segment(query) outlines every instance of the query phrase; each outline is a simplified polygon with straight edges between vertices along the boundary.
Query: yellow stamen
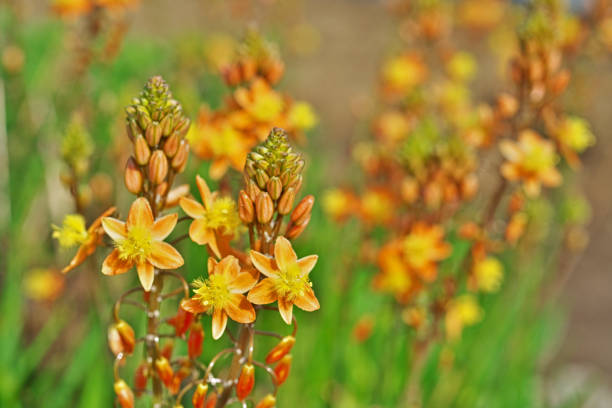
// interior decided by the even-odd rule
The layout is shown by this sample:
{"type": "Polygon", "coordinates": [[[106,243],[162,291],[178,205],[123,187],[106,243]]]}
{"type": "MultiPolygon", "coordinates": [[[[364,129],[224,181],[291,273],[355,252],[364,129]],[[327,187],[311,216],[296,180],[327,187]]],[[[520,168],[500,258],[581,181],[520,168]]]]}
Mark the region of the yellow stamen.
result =
{"type": "Polygon", "coordinates": [[[150,229],[139,225],[136,225],[129,228],[127,236],[124,240],[116,242],[116,247],[119,251],[120,258],[124,260],[130,260],[139,263],[144,262],[150,255],[152,251],[152,235],[150,229]]]}
{"type": "Polygon", "coordinates": [[[303,274],[298,264],[297,263],[293,263],[286,268],[279,271],[279,277],[274,280],[274,284],[276,292],[280,298],[283,298],[292,301],[298,297],[305,295],[305,290],[313,284],[308,280],[308,275],[303,274]]]}
{"type": "Polygon", "coordinates": [[[51,225],[54,230],[52,236],[59,241],[60,247],[69,248],[83,243],[88,239],[89,235],[85,227],[85,220],[81,215],[75,214],[70,214],[65,216],[61,227],[51,225]]]}
{"type": "Polygon", "coordinates": [[[212,274],[207,280],[198,279],[192,284],[195,288],[196,299],[199,301],[210,310],[224,308],[227,304],[230,298],[230,293],[227,280],[225,276],[218,274],[212,274]]]}
{"type": "Polygon", "coordinates": [[[215,200],[214,201],[211,208],[206,212],[205,218],[207,227],[215,229],[220,228],[224,228],[226,232],[230,232],[231,233],[235,231],[241,223],[238,212],[236,203],[229,197],[223,197],[215,200]]]}

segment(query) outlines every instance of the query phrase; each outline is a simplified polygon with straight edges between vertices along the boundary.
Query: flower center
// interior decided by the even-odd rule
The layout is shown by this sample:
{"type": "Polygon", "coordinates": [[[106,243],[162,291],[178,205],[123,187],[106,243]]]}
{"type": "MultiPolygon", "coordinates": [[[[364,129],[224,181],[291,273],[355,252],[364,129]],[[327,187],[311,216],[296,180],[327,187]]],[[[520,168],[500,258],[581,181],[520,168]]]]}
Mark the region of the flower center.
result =
{"type": "Polygon", "coordinates": [[[227,280],[224,275],[213,274],[206,280],[197,280],[194,282],[196,298],[206,307],[214,309],[219,309],[226,306],[230,298],[230,292],[228,288],[227,280]]]}
{"type": "Polygon", "coordinates": [[[53,226],[54,231],[52,236],[58,240],[61,247],[68,248],[82,244],[88,239],[89,235],[85,227],[85,219],[80,215],[74,214],[70,214],[65,216],[61,227],[53,226]]]}
{"type": "Polygon", "coordinates": [[[129,227],[127,236],[124,240],[117,242],[116,246],[119,251],[120,258],[124,260],[130,260],[137,263],[142,263],[148,258],[152,251],[152,237],[150,229],[137,225],[129,227]]]}
{"type": "Polygon", "coordinates": [[[545,170],[554,165],[554,156],[552,152],[544,147],[546,146],[536,145],[526,152],[523,161],[523,165],[526,170],[538,173],[545,170]]]}
{"type": "Polygon", "coordinates": [[[229,197],[222,197],[214,201],[211,208],[207,212],[205,216],[206,218],[206,225],[210,228],[216,229],[217,228],[223,228],[228,232],[234,232],[241,222],[238,215],[236,203],[229,197]]]}
{"type": "Polygon", "coordinates": [[[296,298],[304,295],[307,288],[313,284],[308,280],[308,275],[303,275],[301,270],[297,263],[293,263],[286,268],[279,271],[279,277],[274,280],[275,288],[277,295],[282,298],[292,301],[296,298]]]}
{"type": "Polygon", "coordinates": [[[405,238],[403,243],[404,253],[409,264],[416,268],[424,267],[431,258],[430,249],[434,247],[435,243],[427,236],[412,233],[405,238]]]}
{"type": "Polygon", "coordinates": [[[266,122],[275,119],[281,112],[283,108],[283,101],[281,97],[273,91],[270,91],[256,96],[250,108],[251,113],[257,121],[266,122]]]}

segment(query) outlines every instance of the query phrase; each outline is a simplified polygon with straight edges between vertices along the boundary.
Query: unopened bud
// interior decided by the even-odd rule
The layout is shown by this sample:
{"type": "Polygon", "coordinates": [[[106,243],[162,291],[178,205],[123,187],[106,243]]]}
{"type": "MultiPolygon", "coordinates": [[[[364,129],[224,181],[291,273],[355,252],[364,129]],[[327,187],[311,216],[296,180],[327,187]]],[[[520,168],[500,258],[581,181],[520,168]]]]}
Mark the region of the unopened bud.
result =
{"type": "Polygon", "coordinates": [[[155,365],[156,371],[159,377],[164,384],[168,387],[172,386],[174,374],[169,362],[167,358],[161,357],[155,361],[155,365]]]}
{"type": "Polygon", "coordinates": [[[558,95],[562,93],[566,89],[571,77],[570,71],[564,69],[554,76],[550,81],[550,90],[553,94],[558,95]]]}
{"type": "Polygon", "coordinates": [[[498,111],[503,118],[509,118],[514,116],[518,110],[518,103],[517,99],[513,96],[506,93],[503,93],[498,96],[497,103],[498,111]]]}
{"type": "Polygon", "coordinates": [[[283,190],[283,186],[281,181],[278,177],[274,176],[267,181],[266,188],[267,190],[273,200],[277,200],[280,196],[283,190]]]}
{"type": "Polygon", "coordinates": [[[134,408],[134,395],[132,391],[129,387],[124,380],[120,379],[114,383],[114,390],[121,408],[134,408]]]}
{"type": "Polygon", "coordinates": [[[171,340],[166,342],[160,352],[160,356],[164,357],[170,361],[171,360],[174,348],[174,342],[171,340]]]}
{"type": "Polygon", "coordinates": [[[135,336],[134,331],[129,324],[122,320],[111,325],[108,331],[108,338],[109,346],[114,354],[118,355],[121,353],[131,354],[133,352],[135,343],[135,336]]]}
{"type": "Polygon", "coordinates": [[[185,334],[191,325],[192,321],[193,321],[194,315],[186,310],[181,306],[179,306],[177,314],[168,320],[168,323],[174,327],[176,336],[181,337],[185,334]]]}
{"type": "Polygon", "coordinates": [[[169,186],[168,182],[164,181],[155,188],[155,192],[157,196],[165,196],[168,190],[169,186]]]}
{"type": "Polygon", "coordinates": [[[202,345],[204,338],[204,331],[201,323],[197,322],[197,323],[192,324],[188,339],[188,354],[190,358],[196,358],[201,355],[202,351],[202,345]]]}
{"type": "Polygon", "coordinates": [[[302,224],[306,217],[310,217],[311,211],[313,207],[315,199],[313,195],[308,195],[301,200],[296,207],[292,213],[290,218],[292,222],[298,225],[302,224]]]}
{"type": "Polygon", "coordinates": [[[136,369],[134,376],[134,387],[137,395],[139,395],[146,389],[149,375],[149,366],[146,362],[142,362],[136,369]]]}
{"type": "Polygon", "coordinates": [[[168,172],[168,161],[163,151],[161,150],[157,150],[153,152],[153,153],[149,162],[149,179],[155,184],[161,184],[167,176],[168,172]]]}
{"type": "Polygon", "coordinates": [[[266,186],[269,179],[269,177],[267,173],[260,169],[259,168],[256,172],[255,177],[257,184],[260,189],[266,189],[266,186]]]}
{"type": "Polygon", "coordinates": [[[178,205],[179,201],[181,197],[185,197],[190,193],[190,188],[188,184],[182,184],[170,190],[168,194],[166,199],[165,208],[168,209],[178,205]]]}
{"type": "Polygon", "coordinates": [[[174,133],[166,139],[163,145],[163,150],[167,157],[172,159],[175,155],[177,153],[180,141],[178,135],[174,133]]]}
{"type": "Polygon", "coordinates": [[[295,198],[296,190],[292,187],[288,187],[280,198],[278,204],[278,210],[279,214],[284,215],[289,214],[292,210],[295,198]]]}
{"type": "Polygon", "coordinates": [[[259,223],[263,224],[267,223],[271,220],[274,213],[274,204],[269,194],[265,192],[261,192],[258,196],[255,203],[257,218],[259,223]]]}
{"type": "Polygon", "coordinates": [[[143,183],[143,177],[139,167],[138,166],[133,157],[130,157],[127,162],[124,174],[124,180],[126,187],[130,193],[137,195],[142,191],[143,183]]]}
{"type": "Polygon", "coordinates": [[[162,135],[167,137],[171,134],[173,125],[174,123],[173,118],[174,120],[173,115],[169,114],[164,117],[160,123],[160,127],[162,128],[162,135]]]}
{"type": "Polygon", "coordinates": [[[134,141],[134,155],[136,162],[140,165],[146,165],[149,161],[151,154],[150,149],[146,141],[142,135],[137,135],[134,141]]]}
{"type": "Polygon", "coordinates": [[[292,361],[292,357],[289,353],[289,355],[284,356],[274,369],[277,379],[277,385],[279,386],[283,384],[288,377],[290,370],[292,361]]]}
{"type": "Polygon", "coordinates": [[[300,225],[294,224],[290,224],[290,225],[285,235],[286,237],[287,238],[291,240],[295,239],[301,235],[308,225],[309,221],[310,221],[310,217],[309,217],[302,222],[304,223],[300,225]]]}
{"type": "Polygon", "coordinates": [[[239,194],[239,199],[238,203],[239,215],[241,219],[245,224],[249,224],[253,222],[254,218],[254,208],[253,203],[248,194],[242,189],[239,194]]]}
{"type": "Polygon", "coordinates": [[[194,408],[204,408],[204,407],[206,396],[208,390],[208,386],[205,382],[200,382],[196,387],[196,388],[192,397],[192,403],[194,408]]]}
{"type": "Polygon", "coordinates": [[[189,151],[189,145],[187,140],[181,140],[176,154],[172,160],[172,166],[179,174],[183,171],[186,165],[188,157],[189,151]]]}
{"type": "Polygon", "coordinates": [[[242,368],[236,387],[236,394],[239,400],[242,401],[250,394],[253,388],[254,384],[254,366],[251,364],[245,364],[242,368]]]}
{"type": "Polygon", "coordinates": [[[162,128],[159,123],[155,122],[151,122],[146,129],[145,135],[147,142],[152,148],[156,148],[161,140],[162,132],[162,128]]]}
{"type": "Polygon", "coordinates": [[[256,406],[255,408],[274,408],[276,405],[276,398],[271,394],[267,394],[256,406]]]}
{"type": "Polygon", "coordinates": [[[248,195],[254,203],[261,192],[261,191],[253,180],[249,179],[246,183],[246,191],[248,195]]]}
{"type": "Polygon", "coordinates": [[[266,357],[266,364],[273,364],[277,362],[290,352],[296,341],[293,336],[286,336],[273,348],[269,352],[266,357]]]}
{"type": "Polygon", "coordinates": [[[205,408],[215,408],[217,401],[218,398],[217,393],[214,393],[210,394],[206,401],[205,408]]]}
{"type": "Polygon", "coordinates": [[[478,186],[479,184],[477,175],[472,173],[466,176],[463,180],[461,184],[461,195],[464,200],[468,200],[473,198],[476,194],[478,190],[478,186]]]}

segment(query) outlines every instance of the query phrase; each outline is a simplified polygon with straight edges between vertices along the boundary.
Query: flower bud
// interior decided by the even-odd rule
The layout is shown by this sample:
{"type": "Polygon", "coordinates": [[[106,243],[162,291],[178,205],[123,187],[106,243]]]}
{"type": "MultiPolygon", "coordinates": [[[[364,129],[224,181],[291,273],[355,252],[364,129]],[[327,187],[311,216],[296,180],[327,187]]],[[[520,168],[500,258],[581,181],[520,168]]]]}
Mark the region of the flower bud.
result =
{"type": "Polygon", "coordinates": [[[162,133],[162,128],[158,122],[153,121],[146,127],[145,136],[148,144],[153,148],[157,147],[161,139],[162,133]]]}
{"type": "Polygon", "coordinates": [[[254,181],[249,179],[246,183],[246,191],[250,199],[254,202],[258,199],[257,198],[261,192],[257,185],[254,181]]]}
{"type": "Polygon", "coordinates": [[[171,340],[166,342],[160,352],[161,356],[167,358],[165,359],[171,360],[174,347],[174,342],[171,340]]]}
{"type": "Polygon", "coordinates": [[[173,379],[174,375],[172,368],[167,358],[165,357],[159,357],[155,362],[155,368],[158,375],[161,380],[167,387],[171,387],[173,383],[173,379]]]}
{"type": "Polygon", "coordinates": [[[268,192],[273,200],[277,200],[280,196],[283,190],[283,186],[281,181],[278,177],[274,176],[275,177],[270,178],[267,183],[266,186],[268,192]]]}
{"type": "Polygon", "coordinates": [[[135,161],[140,165],[146,165],[150,159],[151,153],[150,149],[147,143],[142,135],[137,135],[134,142],[134,153],[135,161]]]}
{"type": "Polygon", "coordinates": [[[310,217],[306,218],[301,225],[291,224],[290,225],[285,235],[287,239],[291,239],[289,240],[295,239],[300,236],[307,226],[310,220],[310,217]]]}
{"type": "Polygon", "coordinates": [[[130,193],[137,195],[142,191],[143,185],[143,177],[139,167],[138,166],[133,157],[130,157],[127,162],[124,174],[124,180],[126,187],[130,193]]]}
{"type": "Polygon", "coordinates": [[[163,145],[163,150],[167,157],[170,159],[174,157],[178,150],[179,145],[180,141],[178,135],[174,133],[166,139],[163,145]]]}
{"type": "Polygon", "coordinates": [[[553,94],[558,95],[562,93],[567,87],[569,83],[571,76],[570,72],[567,70],[562,70],[552,78],[551,78],[549,86],[550,89],[553,94]]]}
{"type": "Polygon", "coordinates": [[[192,403],[194,408],[204,408],[204,407],[206,396],[208,390],[208,386],[205,382],[200,382],[196,387],[192,397],[192,403]]]}
{"type": "Polygon", "coordinates": [[[129,387],[124,380],[120,379],[114,383],[114,389],[116,396],[117,394],[117,399],[121,408],[134,408],[134,395],[132,391],[129,387]]]}
{"type": "Polygon", "coordinates": [[[174,327],[176,336],[181,337],[185,334],[191,325],[192,321],[193,321],[194,315],[183,308],[183,307],[179,306],[177,314],[168,320],[168,323],[174,327]]]}
{"type": "Polygon", "coordinates": [[[300,226],[305,219],[305,218],[310,217],[311,211],[314,204],[315,199],[313,195],[308,195],[301,200],[296,207],[292,213],[290,218],[292,222],[300,226]]]}
{"type": "Polygon", "coordinates": [[[179,144],[178,149],[176,154],[172,160],[172,166],[179,174],[183,171],[186,166],[187,161],[189,152],[189,145],[187,140],[181,140],[179,144]]]}
{"type": "Polygon", "coordinates": [[[134,331],[129,324],[122,320],[111,325],[108,331],[108,338],[109,346],[114,354],[118,355],[121,353],[131,354],[133,352],[135,344],[135,336],[134,331]]]}
{"type": "Polygon", "coordinates": [[[519,105],[517,99],[513,96],[506,93],[503,93],[498,96],[497,103],[498,111],[500,115],[504,118],[509,118],[514,116],[518,110],[519,105]]]}
{"type": "Polygon", "coordinates": [[[256,406],[255,408],[274,408],[276,405],[276,398],[271,394],[267,394],[256,406]]]}
{"type": "Polygon", "coordinates": [[[160,150],[153,151],[153,153],[149,162],[149,178],[153,184],[161,184],[167,176],[168,172],[168,161],[164,153],[160,150]]]}
{"type": "Polygon", "coordinates": [[[254,218],[254,208],[253,203],[248,194],[242,189],[239,194],[239,215],[241,219],[245,224],[249,224],[253,222],[254,218]]]}
{"type": "Polygon", "coordinates": [[[291,354],[284,356],[274,369],[277,379],[277,385],[280,386],[285,382],[288,377],[290,370],[292,359],[291,354]]]}
{"type": "Polygon", "coordinates": [[[164,181],[155,188],[155,192],[157,196],[165,196],[169,187],[169,186],[168,182],[164,181]]]}
{"type": "Polygon", "coordinates": [[[278,204],[278,210],[279,214],[284,215],[289,214],[292,210],[295,198],[296,190],[292,187],[288,187],[280,198],[278,204]]]}
{"type": "Polygon", "coordinates": [[[137,395],[140,395],[146,389],[149,375],[149,366],[146,362],[142,362],[137,368],[134,375],[134,387],[137,395]]]}
{"type": "Polygon", "coordinates": [[[266,357],[266,364],[273,364],[281,359],[290,352],[296,340],[293,336],[286,336],[273,348],[269,352],[266,357]]]}
{"type": "Polygon", "coordinates": [[[204,337],[204,331],[201,323],[197,322],[192,324],[189,335],[188,340],[188,354],[190,358],[196,358],[201,355],[202,351],[202,345],[204,337]]]}
{"type": "Polygon", "coordinates": [[[215,408],[217,401],[218,398],[217,393],[213,393],[208,396],[205,406],[205,408],[215,408]]]}
{"type": "Polygon", "coordinates": [[[260,189],[265,189],[268,181],[269,177],[267,173],[260,169],[257,169],[255,175],[255,179],[260,189]]]}
{"type": "Polygon", "coordinates": [[[259,194],[255,203],[256,211],[258,222],[263,224],[267,223],[271,220],[274,213],[274,204],[268,193],[264,192],[259,194]]]}
{"type": "Polygon", "coordinates": [[[171,135],[170,134],[172,133],[174,122],[174,118],[172,114],[169,114],[164,117],[160,123],[160,125],[162,129],[162,136],[166,137],[171,135]]]}
{"type": "Polygon", "coordinates": [[[254,384],[254,366],[251,364],[245,364],[242,368],[236,387],[236,394],[239,400],[242,401],[250,394],[253,388],[254,384]]]}

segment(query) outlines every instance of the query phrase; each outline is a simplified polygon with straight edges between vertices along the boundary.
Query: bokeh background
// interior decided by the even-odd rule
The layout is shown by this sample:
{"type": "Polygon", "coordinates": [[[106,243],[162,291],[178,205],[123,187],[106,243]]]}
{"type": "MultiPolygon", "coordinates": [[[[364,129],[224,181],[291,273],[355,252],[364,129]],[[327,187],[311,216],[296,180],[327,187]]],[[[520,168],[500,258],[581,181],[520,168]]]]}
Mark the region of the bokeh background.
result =
{"type": "MultiPolygon", "coordinates": [[[[73,273],[58,283],[51,279],[40,286],[58,285],[58,299],[39,299],[36,270],[59,264],[67,257],[56,251],[50,238],[50,223],[58,223],[71,206],[69,195],[59,183],[58,142],[69,113],[58,109],[75,91],[95,108],[90,130],[96,141],[95,169],[113,177],[117,169],[107,160],[123,137],[123,108],[151,74],[164,75],[192,118],[203,101],[218,106],[225,90],[212,64],[216,52],[223,52],[222,42],[238,38],[253,24],[280,45],[287,72],[281,87],[295,97],[313,104],[320,121],[303,148],[310,159],[307,190],[316,194],[330,187],[354,182],[349,147],[367,131],[367,119],[375,107],[376,87],[381,61],[400,47],[397,20],[378,0],[249,1],[245,0],[144,0],[129,16],[125,40],[113,61],[94,63],[87,74],[87,82],[74,82],[68,73],[77,32],[71,24],[54,16],[45,0],[0,1],[0,53],[12,46],[23,52],[23,64],[17,71],[2,70],[0,124],[9,130],[0,141],[0,201],[2,212],[0,251],[1,294],[0,337],[0,406],[111,407],[111,357],[104,342],[111,301],[128,285],[129,276],[110,283],[98,275],[73,273]]],[[[573,65],[577,79],[566,104],[590,121],[598,144],[586,153],[579,183],[592,206],[588,247],[570,263],[567,283],[555,306],[530,314],[530,302],[513,311],[521,292],[517,290],[492,303],[490,316],[461,341],[467,360],[458,364],[467,373],[461,384],[470,392],[453,400],[452,406],[482,407],[575,406],[612,407],[612,277],[611,273],[612,205],[612,143],[607,134],[612,126],[609,97],[612,93],[611,54],[581,59],[573,65]],[[485,389],[496,396],[485,402],[471,395],[485,389]],[[485,348],[478,342],[489,337],[497,339],[485,348]],[[512,353],[514,364],[504,361],[512,353]]],[[[281,392],[280,407],[343,407],[394,406],[403,365],[396,360],[383,380],[369,374],[371,367],[388,357],[377,353],[387,345],[383,327],[391,325],[391,308],[379,298],[363,304],[369,271],[341,271],[358,246],[352,238],[356,226],[332,224],[318,207],[308,234],[299,242],[303,253],[318,252],[323,259],[312,277],[320,287],[322,310],[303,318],[293,374],[281,392]],[[375,310],[383,330],[365,347],[355,342],[351,329],[365,309],[375,310]],[[359,281],[348,293],[343,292],[346,278],[359,281]],[[345,303],[359,305],[345,312],[345,303]]],[[[490,71],[496,71],[490,43],[467,35],[457,39],[479,58],[481,68],[474,88],[485,98],[504,87],[490,71]]],[[[203,272],[204,262],[191,246],[192,262],[185,274],[194,278],[203,272]]],[[[113,187],[124,206],[128,202],[121,181],[113,187]]],[[[192,157],[192,170],[207,168],[192,157]]]]}

